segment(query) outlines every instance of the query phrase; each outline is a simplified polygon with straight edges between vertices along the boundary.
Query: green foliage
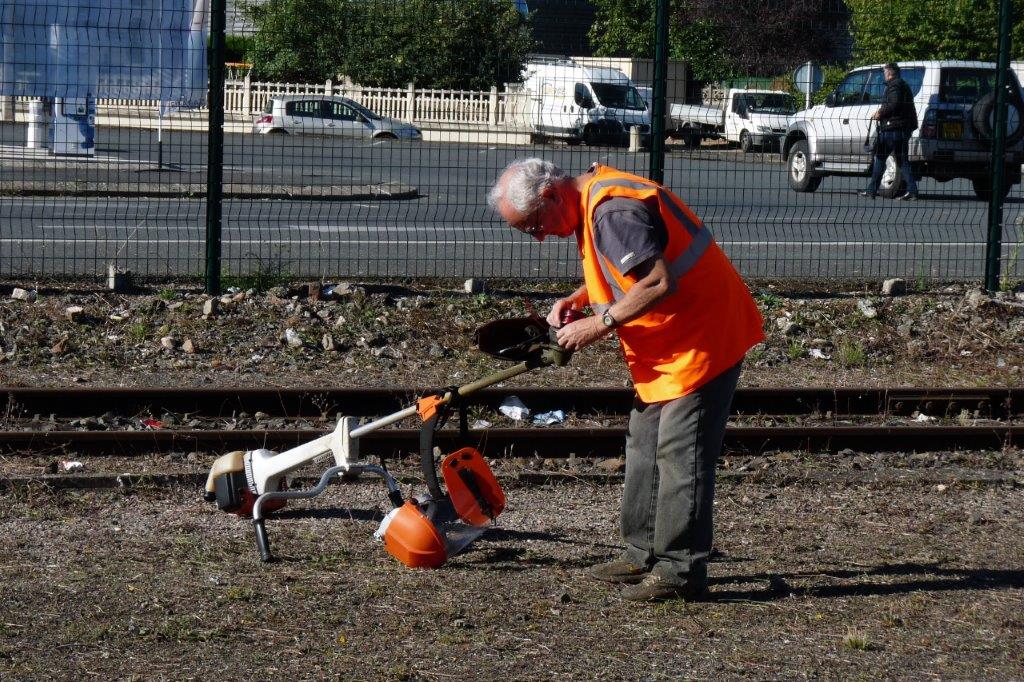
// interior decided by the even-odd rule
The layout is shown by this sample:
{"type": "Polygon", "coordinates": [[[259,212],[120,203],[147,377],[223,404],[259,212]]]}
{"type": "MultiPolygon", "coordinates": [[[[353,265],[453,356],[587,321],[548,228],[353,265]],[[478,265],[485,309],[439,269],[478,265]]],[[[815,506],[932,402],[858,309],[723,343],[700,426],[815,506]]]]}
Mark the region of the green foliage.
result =
{"type": "Polygon", "coordinates": [[[695,79],[701,81],[712,81],[733,77],[739,74],[734,60],[726,48],[726,41],[722,32],[712,21],[706,19],[672,28],[670,43],[670,58],[684,60],[689,66],[695,79]]]}
{"type": "MultiPolygon", "coordinates": [[[[846,0],[851,13],[851,30],[854,40],[855,61],[860,64],[919,59],[956,59],[996,61],[998,46],[998,4],[992,0],[883,0],[846,0]]],[[[1024,55],[1024,19],[1019,15],[1011,31],[1013,54],[1024,55]]]]}
{"type": "Polygon", "coordinates": [[[597,12],[589,33],[589,38],[596,56],[607,57],[627,56],[641,58],[651,58],[654,54],[654,0],[593,0],[597,12]]]}
{"type": "Polygon", "coordinates": [[[518,77],[526,54],[534,47],[524,19],[509,0],[272,0],[245,5],[245,12],[257,30],[246,58],[254,64],[255,77],[292,81],[320,81],[345,75],[364,86],[402,87],[411,82],[421,87],[483,89],[518,77]]]}
{"type": "Polygon", "coordinates": [[[227,35],[225,39],[225,46],[226,50],[225,61],[230,63],[233,62],[241,62],[245,61],[245,53],[251,49],[252,39],[246,36],[227,35]]]}
{"type": "Polygon", "coordinates": [[[339,29],[344,26],[344,12],[348,0],[269,0],[265,2],[254,1],[241,4],[243,13],[256,29],[244,59],[253,64],[253,77],[287,81],[310,82],[322,81],[337,75],[337,57],[346,50],[348,35],[339,29]]]}
{"type": "MultiPolygon", "coordinates": [[[[807,60],[828,58],[834,49],[834,33],[827,28],[834,22],[835,4],[828,0],[778,0],[768,3],[763,0],[732,0],[726,3],[715,0],[671,0],[669,10],[669,58],[685,61],[697,81],[714,81],[748,75],[769,76],[789,69],[807,60]]],[[[654,24],[655,0],[592,0],[598,12],[589,37],[597,56],[653,57],[655,28],[654,24]]]]}

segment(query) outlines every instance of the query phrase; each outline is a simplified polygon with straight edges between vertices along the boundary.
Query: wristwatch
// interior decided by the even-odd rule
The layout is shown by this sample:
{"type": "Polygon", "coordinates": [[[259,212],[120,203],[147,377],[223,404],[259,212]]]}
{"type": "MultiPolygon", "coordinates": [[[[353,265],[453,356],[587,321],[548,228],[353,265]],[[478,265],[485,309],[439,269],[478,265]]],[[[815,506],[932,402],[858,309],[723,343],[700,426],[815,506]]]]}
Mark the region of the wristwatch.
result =
{"type": "Polygon", "coordinates": [[[615,327],[619,324],[610,313],[610,311],[606,311],[602,316],[601,320],[605,327],[610,329],[615,327]]]}

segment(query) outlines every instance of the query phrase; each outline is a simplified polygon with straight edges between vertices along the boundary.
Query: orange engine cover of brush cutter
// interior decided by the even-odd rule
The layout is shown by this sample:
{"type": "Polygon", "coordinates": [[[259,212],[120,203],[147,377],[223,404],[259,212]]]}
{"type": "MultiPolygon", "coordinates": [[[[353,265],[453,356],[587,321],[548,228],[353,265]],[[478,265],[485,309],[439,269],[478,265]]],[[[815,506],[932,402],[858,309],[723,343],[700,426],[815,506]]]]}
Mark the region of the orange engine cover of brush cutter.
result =
{"type": "Polygon", "coordinates": [[[465,523],[476,526],[483,526],[495,519],[505,507],[506,498],[496,478],[478,450],[467,446],[447,456],[442,463],[442,473],[449,497],[456,512],[465,523]]]}
{"type": "Polygon", "coordinates": [[[447,556],[444,539],[434,525],[411,500],[406,501],[391,520],[384,534],[385,547],[388,552],[405,565],[415,568],[423,567],[436,568],[445,563],[447,556]]]}

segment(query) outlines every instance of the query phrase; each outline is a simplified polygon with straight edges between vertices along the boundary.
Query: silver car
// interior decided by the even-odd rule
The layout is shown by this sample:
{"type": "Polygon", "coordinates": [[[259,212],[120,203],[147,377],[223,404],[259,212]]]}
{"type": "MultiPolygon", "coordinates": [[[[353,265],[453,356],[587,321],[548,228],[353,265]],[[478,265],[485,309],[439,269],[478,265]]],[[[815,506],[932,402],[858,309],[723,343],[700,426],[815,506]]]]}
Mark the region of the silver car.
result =
{"type": "Polygon", "coordinates": [[[277,96],[269,99],[262,114],[256,117],[252,132],[262,134],[306,134],[331,135],[367,139],[387,139],[418,140],[422,138],[422,133],[418,128],[406,122],[381,116],[348,98],[337,96],[277,96]]]}

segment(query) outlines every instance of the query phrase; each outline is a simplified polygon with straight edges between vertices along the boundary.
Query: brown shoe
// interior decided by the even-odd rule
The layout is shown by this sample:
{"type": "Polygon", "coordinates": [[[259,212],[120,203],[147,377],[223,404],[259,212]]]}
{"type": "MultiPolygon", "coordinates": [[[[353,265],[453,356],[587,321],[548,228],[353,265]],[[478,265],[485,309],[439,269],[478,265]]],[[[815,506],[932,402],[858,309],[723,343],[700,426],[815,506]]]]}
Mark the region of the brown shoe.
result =
{"type": "Polygon", "coordinates": [[[625,559],[617,559],[605,563],[593,565],[588,570],[588,574],[592,577],[605,582],[631,584],[640,583],[648,573],[648,570],[625,559]]]}
{"type": "Polygon", "coordinates": [[[621,595],[624,600],[642,602],[662,601],[679,599],[686,601],[703,601],[709,599],[709,593],[705,584],[685,583],[678,583],[670,582],[658,575],[651,574],[638,584],[624,588],[621,595]]]}

